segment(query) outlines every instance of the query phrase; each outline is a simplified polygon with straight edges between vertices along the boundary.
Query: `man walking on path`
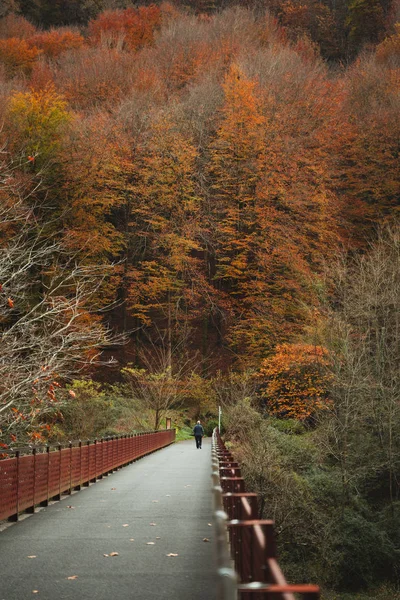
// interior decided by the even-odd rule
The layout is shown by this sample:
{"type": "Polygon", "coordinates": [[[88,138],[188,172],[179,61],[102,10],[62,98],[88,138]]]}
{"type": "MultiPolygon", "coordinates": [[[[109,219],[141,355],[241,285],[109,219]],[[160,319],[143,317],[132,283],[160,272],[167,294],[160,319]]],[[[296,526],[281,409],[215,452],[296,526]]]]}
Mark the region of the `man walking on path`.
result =
{"type": "Polygon", "coordinates": [[[204,430],[199,420],[197,423],[194,427],[193,432],[195,437],[196,443],[196,448],[202,448],[202,438],[204,435],[204,430]]]}

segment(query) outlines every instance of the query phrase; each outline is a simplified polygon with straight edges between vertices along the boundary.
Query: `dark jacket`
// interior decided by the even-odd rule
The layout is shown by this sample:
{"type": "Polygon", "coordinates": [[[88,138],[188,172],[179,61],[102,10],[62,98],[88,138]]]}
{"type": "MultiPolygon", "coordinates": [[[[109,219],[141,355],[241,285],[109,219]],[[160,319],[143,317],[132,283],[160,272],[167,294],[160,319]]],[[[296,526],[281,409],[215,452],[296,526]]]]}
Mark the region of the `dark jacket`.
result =
{"type": "Polygon", "coordinates": [[[199,424],[196,424],[193,429],[193,432],[195,436],[204,436],[204,431],[203,427],[199,424]]]}

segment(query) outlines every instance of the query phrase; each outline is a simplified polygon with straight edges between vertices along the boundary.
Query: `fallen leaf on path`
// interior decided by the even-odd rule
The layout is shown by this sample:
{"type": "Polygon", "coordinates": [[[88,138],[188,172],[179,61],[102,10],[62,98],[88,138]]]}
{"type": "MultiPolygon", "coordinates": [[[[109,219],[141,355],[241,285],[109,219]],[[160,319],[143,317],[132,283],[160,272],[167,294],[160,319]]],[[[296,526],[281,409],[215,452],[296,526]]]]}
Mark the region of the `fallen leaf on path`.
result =
{"type": "Polygon", "coordinates": [[[111,557],[118,556],[119,556],[119,553],[117,552],[111,552],[109,556],[111,557]]]}
{"type": "Polygon", "coordinates": [[[70,509],[75,509],[75,507],[71,505],[68,505],[67,508],[70,509]]]}
{"type": "Polygon", "coordinates": [[[161,539],[161,537],[159,536],[157,536],[156,539],[161,539]]]}
{"type": "Polygon", "coordinates": [[[207,524],[209,525],[207,526],[212,527],[212,524],[210,523],[207,524]]]}
{"type": "Polygon", "coordinates": [[[121,526],[126,527],[130,526],[128,525],[130,524],[124,524],[121,526]]]}
{"type": "Polygon", "coordinates": [[[147,542],[146,545],[155,545],[155,542],[147,542]]]}
{"type": "Polygon", "coordinates": [[[109,555],[107,554],[103,554],[104,557],[109,557],[109,555]]]}
{"type": "Polygon", "coordinates": [[[156,526],[156,523],[152,522],[151,521],[150,526],[156,526]]]}
{"type": "Polygon", "coordinates": [[[67,577],[68,580],[74,580],[78,578],[78,576],[76,575],[71,576],[67,577]]]}
{"type": "Polygon", "coordinates": [[[166,497],[171,497],[171,495],[169,494],[167,494],[166,497]]]}
{"type": "Polygon", "coordinates": [[[27,556],[27,558],[32,559],[36,558],[38,556],[34,555],[29,555],[31,556],[27,556]]]}
{"type": "Polygon", "coordinates": [[[112,490],[112,491],[117,489],[114,487],[110,489],[112,490]]]}
{"type": "Polygon", "coordinates": [[[158,503],[160,501],[156,500],[151,501],[154,503],[158,503]]]}
{"type": "Polygon", "coordinates": [[[165,556],[169,557],[176,557],[179,555],[176,553],[170,553],[165,556]]]}
{"type": "Polygon", "coordinates": [[[132,538],[128,541],[132,542],[135,541],[134,538],[132,538]]]}
{"type": "Polygon", "coordinates": [[[35,594],[39,593],[39,591],[37,590],[32,590],[32,593],[35,594]]]}
{"type": "Polygon", "coordinates": [[[203,538],[203,542],[208,542],[211,541],[207,538],[203,538]]]}

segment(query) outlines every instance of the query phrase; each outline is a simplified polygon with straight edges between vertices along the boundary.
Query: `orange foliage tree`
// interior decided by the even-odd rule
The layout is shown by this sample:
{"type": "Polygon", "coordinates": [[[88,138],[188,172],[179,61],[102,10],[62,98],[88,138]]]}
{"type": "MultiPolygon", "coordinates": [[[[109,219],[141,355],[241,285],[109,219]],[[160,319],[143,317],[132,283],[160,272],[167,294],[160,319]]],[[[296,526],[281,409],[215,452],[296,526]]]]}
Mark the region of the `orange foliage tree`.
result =
{"type": "Polygon", "coordinates": [[[399,149],[400,126],[397,103],[399,84],[399,70],[392,67],[392,60],[383,60],[381,53],[386,46],[382,45],[378,49],[378,57],[370,56],[359,58],[348,71],[343,79],[344,97],[339,112],[340,126],[331,139],[331,146],[337,157],[336,162],[337,177],[335,184],[343,199],[342,214],[353,238],[362,243],[383,219],[390,219],[396,216],[400,191],[399,149]]]}
{"type": "Polygon", "coordinates": [[[63,241],[70,252],[77,253],[84,262],[103,264],[116,256],[121,248],[122,240],[121,236],[112,223],[110,217],[112,210],[120,204],[123,191],[123,178],[118,145],[114,142],[118,137],[118,132],[111,122],[110,124],[105,115],[100,113],[84,120],[74,120],[55,158],[57,162],[57,171],[52,184],[57,188],[58,212],[63,223],[63,241]]]}
{"type": "Polygon", "coordinates": [[[132,219],[129,235],[133,237],[136,249],[130,273],[131,286],[129,292],[129,304],[134,315],[145,324],[150,325],[152,315],[159,314],[165,319],[168,335],[172,336],[172,330],[180,327],[196,316],[196,305],[199,300],[199,287],[204,278],[199,271],[197,254],[201,249],[198,236],[201,205],[195,177],[196,150],[189,139],[183,136],[170,118],[161,116],[155,119],[147,140],[138,150],[136,158],[136,183],[133,188],[136,198],[131,208],[132,219]]]}
{"type": "Polygon", "coordinates": [[[240,284],[247,279],[255,221],[255,193],[260,174],[260,165],[259,160],[263,146],[263,129],[265,121],[261,113],[254,82],[248,79],[237,65],[232,65],[224,83],[225,103],[221,110],[221,123],[211,149],[210,177],[212,182],[211,191],[213,198],[212,208],[216,240],[218,245],[217,256],[216,279],[225,280],[232,293],[240,293],[240,284]]]}
{"type": "Polygon", "coordinates": [[[211,211],[214,236],[215,268],[214,283],[228,293],[234,308],[235,318],[230,325],[227,337],[235,351],[249,359],[258,359],[280,342],[289,340],[291,335],[300,332],[306,318],[304,307],[315,301],[311,283],[313,274],[320,269],[324,258],[333,251],[337,238],[335,219],[337,200],[329,189],[329,175],[328,152],[323,141],[330,118],[329,112],[322,108],[318,93],[327,93],[322,77],[309,79],[307,92],[294,91],[294,75],[289,79],[286,75],[268,88],[258,86],[234,66],[230,71],[224,84],[225,98],[220,127],[211,148],[210,194],[213,199],[211,211]]]}
{"type": "Polygon", "coordinates": [[[151,44],[154,38],[154,31],[160,26],[162,13],[160,7],[153,5],[130,8],[123,10],[106,11],[102,13],[95,19],[90,22],[88,27],[90,36],[94,44],[98,44],[102,41],[113,46],[120,44],[131,50],[135,51],[144,46],[151,44]]]}
{"type": "Polygon", "coordinates": [[[73,49],[80,48],[84,43],[84,38],[78,33],[69,29],[52,29],[52,30],[34,35],[27,40],[30,47],[37,48],[42,51],[44,55],[50,58],[56,58],[63,52],[73,49]]]}
{"type": "Polygon", "coordinates": [[[26,75],[30,73],[36,60],[41,53],[41,50],[34,46],[29,45],[24,39],[12,38],[0,40],[0,63],[4,64],[8,76],[12,77],[18,73],[22,73],[26,75]]]}
{"type": "Polygon", "coordinates": [[[262,361],[259,376],[261,382],[260,395],[268,413],[275,416],[304,420],[313,416],[317,410],[326,409],[329,405],[329,387],[332,377],[330,366],[329,353],[324,347],[304,344],[283,344],[277,346],[275,354],[262,361]]]}

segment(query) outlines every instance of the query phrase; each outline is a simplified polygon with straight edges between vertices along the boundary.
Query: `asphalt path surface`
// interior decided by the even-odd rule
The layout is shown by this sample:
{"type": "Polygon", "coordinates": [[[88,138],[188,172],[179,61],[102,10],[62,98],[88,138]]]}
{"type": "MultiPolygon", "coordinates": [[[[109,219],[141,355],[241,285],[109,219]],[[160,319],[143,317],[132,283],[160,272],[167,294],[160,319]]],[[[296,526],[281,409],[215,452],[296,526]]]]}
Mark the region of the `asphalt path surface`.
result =
{"type": "Polygon", "coordinates": [[[84,489],[0,531],[0,600],[28,600],[36,598],[42,600],[126,600],[215,600],[215,568],[211,521],[211,472],[210,439],[205,439],[201,450],[196,449],[194,440],[177,443],[151,454],[84,489]]]}

